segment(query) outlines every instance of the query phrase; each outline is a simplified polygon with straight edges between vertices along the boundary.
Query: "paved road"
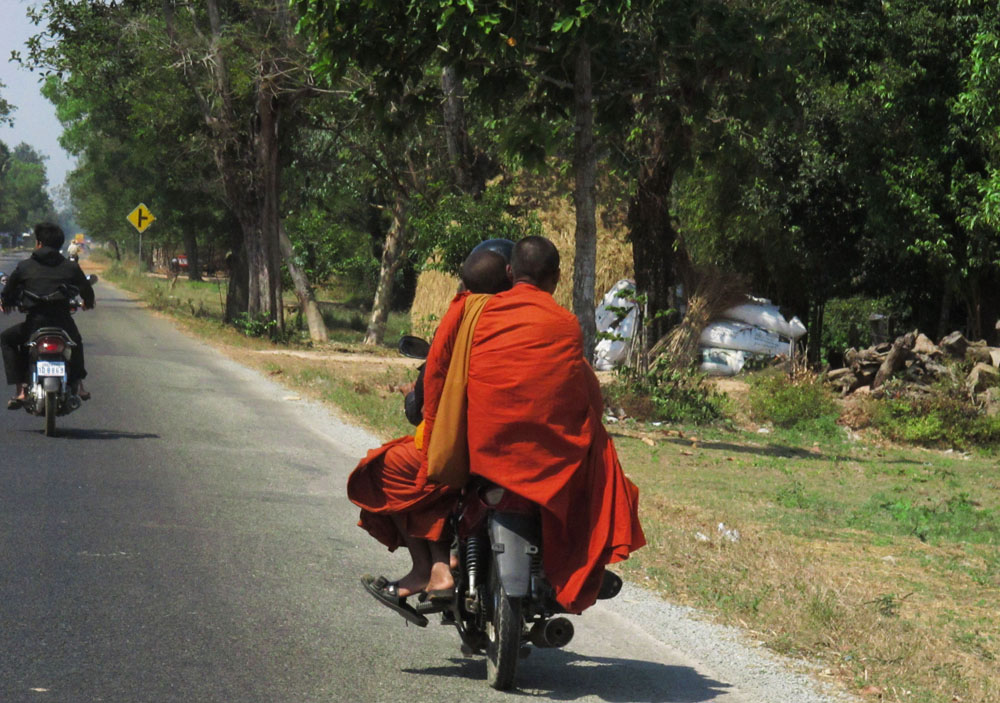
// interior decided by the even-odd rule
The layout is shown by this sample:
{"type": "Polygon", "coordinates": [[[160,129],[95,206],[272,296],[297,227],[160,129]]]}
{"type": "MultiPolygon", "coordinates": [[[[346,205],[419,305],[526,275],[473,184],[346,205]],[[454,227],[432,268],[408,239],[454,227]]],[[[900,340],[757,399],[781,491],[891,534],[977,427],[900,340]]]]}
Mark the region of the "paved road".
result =
{"type": "MultiPolygon", "coordinates": [[[[360,572],[398,574],[406,570],[403,556],[387,554],[354,525],[356,512],[343,495],[346,475],[372,439],[228,360],[206,345],[189,339],[112,287],[98,285],[98,308],[76,318],[85,338],[94,400],[59,422],[60,436],[44,438],[41,418],[4,410],[0,423],[0,701],[239,702],[511,700],[485,687],[483,659],[462,659],[454,630],[433,624],[425,630],[406,628],[398,616],[374,603],[357,584],[360,572]]],[[[595,609],[576,621],[578,637],[567,651],[536,651],[519,669],[520,694],[546,701],[756,701],[703,671],[672,648],[609,609],[595,609]]]]}

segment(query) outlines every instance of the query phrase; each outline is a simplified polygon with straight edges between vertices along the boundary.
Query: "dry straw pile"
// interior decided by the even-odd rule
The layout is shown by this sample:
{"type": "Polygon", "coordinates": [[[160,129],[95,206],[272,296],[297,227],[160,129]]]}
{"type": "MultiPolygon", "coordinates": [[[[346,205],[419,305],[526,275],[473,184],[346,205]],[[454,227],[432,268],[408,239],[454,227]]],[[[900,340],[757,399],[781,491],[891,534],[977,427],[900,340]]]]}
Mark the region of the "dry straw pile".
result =
{"type": "Polygon", "coordinates": [[[690,274],[687,286],[691,292],[687,299],[687,310],[683,320],[655,344],[650,353],[651,360],[664,353],[675,368],[688,368],[698,360],[700,334],[710,322],[719,317],[722,312],[735,305],[746,301],[749,288],[745,280],[712,267],[704,267],[690,274]]]}
{"type": "MultiPolygon", "coordinates": [[[[566,184],[551,176],[529,177],[522,179],[522,187],[516,196],[520,204],[524,204],[535,213],[542,225],[543,235],[553,241],[559,251],[561,259],[561,282],[555,293],[556,302],[572,310],[572,283],[575,252],[574,238],[575,216],[571,195],[566,184]]],[[[598,230],[597,265],[595,291],[595,298],[599,301],[607,290],[620,279],[632,277],[632,259],[624,219],[624,208],[621,204],[599,205],[597,214],[598,230]]],[[[458,287],[458,278],[432,269],[421,273],[410,314],[413,333],[426,337],[432,334],[458,287]]]]}

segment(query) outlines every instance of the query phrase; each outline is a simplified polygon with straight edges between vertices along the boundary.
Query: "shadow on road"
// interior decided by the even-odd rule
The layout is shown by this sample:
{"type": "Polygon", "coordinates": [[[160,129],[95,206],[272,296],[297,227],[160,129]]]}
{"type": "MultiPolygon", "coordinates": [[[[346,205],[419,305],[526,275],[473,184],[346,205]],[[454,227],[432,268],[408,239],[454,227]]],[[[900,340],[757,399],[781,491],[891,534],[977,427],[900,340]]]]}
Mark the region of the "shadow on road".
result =
{"type": "MultiPolygon", "coordinates": [[[[516,682],[519,687],[510,694],[556,701],[571,701],[586,697],[595,697],[610,703],[703,703],[717,700],[726,693],[730,685],[706,677],[689,667],[623,658],[587,656],[564,650],[533,650],[531,657],[519,664],[516,682]]],[[[486,688],[484,659],[478,657],[473,659],[450,659],[452,665],[422,669],[403,669],[403,673],[436,676],[458,677],[479,680],[486,688]]]]}
{"type": "MultiPolygon", "coordinates": [[[[136,440],[160,438],[159,434],[110,430],[65,428],[57,428],[54,439],[89,440],[110,440],[131,439],[136,440]]],[[[26,432],[37,434],[44,434],[44,429],[26,430],[26,432]]]]}

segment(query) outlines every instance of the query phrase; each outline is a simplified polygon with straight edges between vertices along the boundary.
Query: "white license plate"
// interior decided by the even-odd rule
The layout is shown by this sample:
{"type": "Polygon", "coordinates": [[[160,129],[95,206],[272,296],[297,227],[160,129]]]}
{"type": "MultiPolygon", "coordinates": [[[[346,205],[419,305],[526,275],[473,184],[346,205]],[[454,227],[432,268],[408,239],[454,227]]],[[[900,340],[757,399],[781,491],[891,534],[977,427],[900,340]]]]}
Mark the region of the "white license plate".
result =
{"type": "Polygon", "coordinates": [[[37,362],[36,370],[38,377],[64,377],[66,364],[63,362],[57,362],[41,361],[41,360],[37,362]]]}

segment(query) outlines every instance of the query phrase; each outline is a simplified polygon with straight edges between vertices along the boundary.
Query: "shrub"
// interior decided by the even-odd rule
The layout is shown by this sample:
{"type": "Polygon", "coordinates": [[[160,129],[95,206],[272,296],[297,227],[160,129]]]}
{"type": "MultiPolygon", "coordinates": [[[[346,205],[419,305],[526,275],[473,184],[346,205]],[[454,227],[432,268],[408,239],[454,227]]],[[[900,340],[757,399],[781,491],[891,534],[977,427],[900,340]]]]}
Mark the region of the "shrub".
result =
{"type": "Polygon", "coordinates": [[[815,376],[794,382],[785,375],[777,372],[767,372],[750,378],[749,401],[751,416],[756,422],[768,422],[778,427],[789,429],[800,429],[806,426],[830,425],[828,421],[837,417],[838,411],[835,401],[815,376]]]}
{"type": "Polygon", "coordinates": [[[622,372],[617,381],[606,390],[610,404],[622,407],[629,415],[639,419],[678,422],[706,423],[722,418],[724,397],[706,388],[702,382],[704,376],[693,372],[674,369],[665,361],[657,360],[645,375],[632,376],[629,371],[622,372]]]}
{"type": "Polygon", "coordinates": [[[823,324],[821,344],[827,359],[839,358],[849,347],[865,348],[873,344],[870,316],[875,313],[891,315],[897,326],[909,318],[909,310],[904,308],[890,298],[876,298],[855,297],[831,299],[826,303],[823,324]]]}
{"type": "Polygon", "coordinates": [[[972,405],[959,387],[949,388],[940,384],[929,394],[917,396],[900,396],[885,399],[880,402],[873,401],[871,412],[872,424],[890,439],[927,446],[941,446],[962,447],[974,445],[995,445],[1000,443],[1000,416],[988,417],[972,405]]]}

